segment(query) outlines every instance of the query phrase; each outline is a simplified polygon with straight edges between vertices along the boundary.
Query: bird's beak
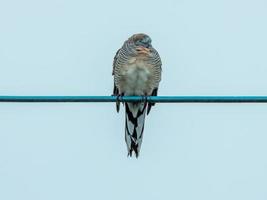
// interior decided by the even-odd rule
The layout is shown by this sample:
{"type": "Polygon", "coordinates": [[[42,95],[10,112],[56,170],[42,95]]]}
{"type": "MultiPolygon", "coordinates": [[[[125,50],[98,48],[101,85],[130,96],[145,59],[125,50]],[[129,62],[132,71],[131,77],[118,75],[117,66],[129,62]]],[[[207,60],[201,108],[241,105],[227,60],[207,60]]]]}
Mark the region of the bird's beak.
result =
{"type": "Polygon", "coordinates": [[[136,49],[139,54],[149,54],[150,53],[150,49],[145,47],[137,47],[136,49]]]}

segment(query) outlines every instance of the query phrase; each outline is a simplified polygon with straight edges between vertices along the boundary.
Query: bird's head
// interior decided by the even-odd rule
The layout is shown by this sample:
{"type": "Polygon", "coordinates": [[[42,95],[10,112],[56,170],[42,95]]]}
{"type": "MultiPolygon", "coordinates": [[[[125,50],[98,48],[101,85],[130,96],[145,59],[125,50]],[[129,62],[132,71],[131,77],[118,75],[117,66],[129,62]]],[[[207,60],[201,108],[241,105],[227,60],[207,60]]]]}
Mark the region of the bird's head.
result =
{"type": "Polygon", "coordinates": [[[141,47],[149,48],[152,47],[151,41],[152,42],[151,38],[148,35],[141,33],[137,34],[136,34],[132,36],[132,38],[136,46],[141,47]]]}

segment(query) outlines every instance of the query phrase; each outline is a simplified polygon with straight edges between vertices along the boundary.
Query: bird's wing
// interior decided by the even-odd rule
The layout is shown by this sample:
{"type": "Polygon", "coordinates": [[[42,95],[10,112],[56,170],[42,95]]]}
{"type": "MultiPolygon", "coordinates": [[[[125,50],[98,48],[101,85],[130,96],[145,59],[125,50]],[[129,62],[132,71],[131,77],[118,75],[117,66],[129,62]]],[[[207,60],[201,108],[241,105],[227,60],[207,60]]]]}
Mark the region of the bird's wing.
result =
{"type": "Polygon", "coordinates": [[[118,49],[114,57],[113,62],[113,66],[112,75],[114,75],[115,71],[116,62],[117,62],[120,50],[122,50],[120,49],[122,48],[118,49]]]}
{"type": "MultiPolygon", "coordinates": [[[[147,115],[148,115],[151,109],[151,107],[155,105],[155,103],[153,103],[149,102],[148,105],[147,111],[147,115]]],[[[157,96],[158,88],[155,88],[152,93],[151,96],[157,96]]]]}
{"type": "MultiPolygon", "coordinates": [[[[114,57],[113,62],[113,67],[112,74],[114,77],[115,73],[115,69],[116,63],[117,62],[119,53],[121,49],[118,49],[114,57]]],[[[117,96],[120,95],[119,92],[118,88],[116,87],[115,80],[114,81],[113,96],[117,96]]],[[[118,100],[116,103],[116,109],[118,113],[120,109],[120,103],[118,100]]]]}
{"type": "MultiPolygon", "coordinates": [[[[158,89],[159,83],[161,80],[162,64],[161,59],[157,51],[153,48],[151,48],[151,56],[149,57],[149,61],[151,65],[152,65],[154,70],[153,71],[153,76],[154,88],[152,92],[151,96],[157,96],[158,89]]],[[[147,114],[149,114],[151,107],[155,105],[155,103],[148,102],[147,114]]]]}

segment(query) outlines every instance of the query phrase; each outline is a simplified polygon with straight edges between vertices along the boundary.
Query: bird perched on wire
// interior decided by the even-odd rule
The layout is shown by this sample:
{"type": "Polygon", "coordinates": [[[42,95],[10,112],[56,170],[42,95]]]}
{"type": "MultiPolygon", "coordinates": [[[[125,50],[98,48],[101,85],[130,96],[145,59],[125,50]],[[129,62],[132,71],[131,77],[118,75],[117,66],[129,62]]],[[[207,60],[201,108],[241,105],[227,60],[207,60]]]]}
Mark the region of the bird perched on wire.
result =
{"type": "MultiPolygon", "coordinates": [[[[151,43],[152,41],[148,35],[141,33],[135,34],[125,41],[122,47],[117,52],[114,58],[113,65],[114,86],[113,95],[120,96],[156,96],[161,78],[161,65],[162,65],[160,57],[157,51],[153,48],[151,43]]],[[[134,152],[137,159],[139,155],[140,149],[143,137],[145,115],[149,114],[151,107],[156,103],[142,102],[127,103],[125,105],[126,116],[125,123],[125,139],[128,151],[128,155],[132,156],[132,152],[134,152]]],[[[120,108],[120,102],[117,100],[116,107],[118,113],[120,108]]]]}

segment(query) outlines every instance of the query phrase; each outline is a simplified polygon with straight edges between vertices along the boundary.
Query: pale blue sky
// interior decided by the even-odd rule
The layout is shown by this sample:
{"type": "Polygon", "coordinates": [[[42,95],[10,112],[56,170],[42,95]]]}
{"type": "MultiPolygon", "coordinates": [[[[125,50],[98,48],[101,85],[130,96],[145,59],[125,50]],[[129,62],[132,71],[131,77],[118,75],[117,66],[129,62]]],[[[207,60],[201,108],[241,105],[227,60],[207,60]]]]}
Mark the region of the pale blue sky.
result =
{"type": "MultiPolygon", "coordinates": [[[[124,142],[124,112],[116,113],[114,104],[60,104],[0,103],[0,200],[115,199],[139,200],[146,199],[221,200],[252,199],[267,200],[267,104],[157,104],[147,118],[141,154],[139,160],[127,158],[126,146],[124,142]]],[[[163,64],[163,75],[158,95],[267,95],[267,11],[267,2],[263,0],[231,0],[148,1],[137,0],[133,1],[71,1],[55,0],[37,1],[1,0],[0,5],[0,95],[111,95],[113,86],[113,80],[111,74],[113,57],[116,51],[128,37],[135,33],[142,32],[149,34],[152,38],[154,47],[160,52],[163,64]]]]}

